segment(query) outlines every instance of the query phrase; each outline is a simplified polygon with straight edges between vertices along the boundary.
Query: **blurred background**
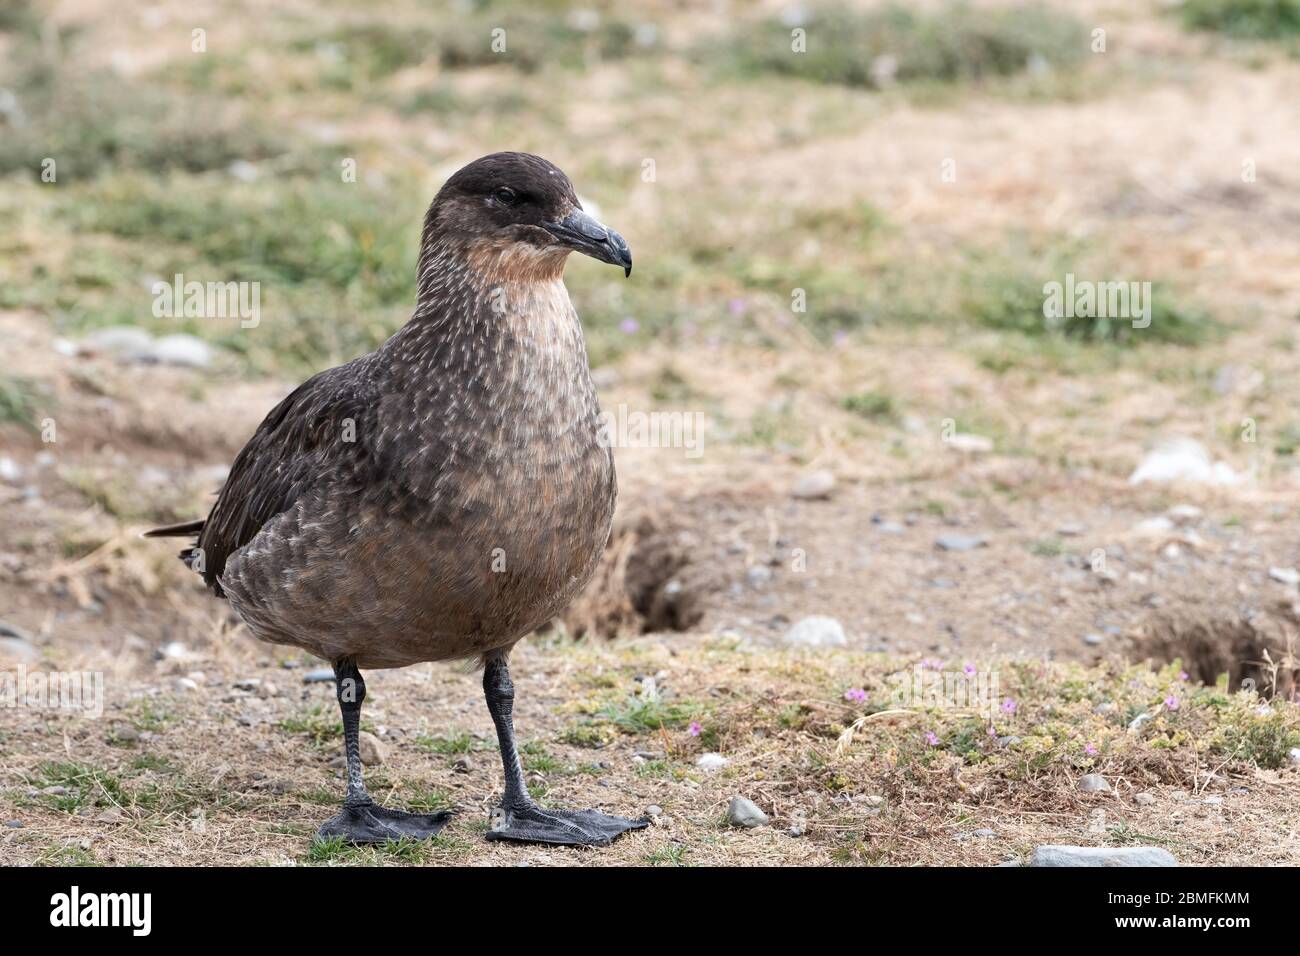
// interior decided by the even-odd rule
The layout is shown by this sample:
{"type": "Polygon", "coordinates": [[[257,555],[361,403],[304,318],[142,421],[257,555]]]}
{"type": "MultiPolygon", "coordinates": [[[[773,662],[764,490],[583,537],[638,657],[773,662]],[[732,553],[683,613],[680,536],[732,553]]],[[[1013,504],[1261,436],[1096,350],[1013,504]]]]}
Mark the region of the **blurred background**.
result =
{"type": "MultiPolygon", "coordinates": [[[[1080,663],[1154,659],[1172,681],[1254,680],[1280,698],[1293,696],[1300,551],[1294,528],[1300,424],[1296,355],[1300,294],[1300,12],[1298,0],[839,3],[398,1],[368,8],[326,0],[249,3],[0,0],[0,627],[6,653],[32,664],[109,668],[126,697],[274,664],[189,577],[168,546],[137,540],[143,527],[202,515],[229,462],[269,408],[299,380],[376,347],[410,316],[420,216],[447,174],[500,148],[538,152],[568,172],[589,208],[628,238],[638,263],[629,282],[576,256],[566,270],[605,407],[703,415],[703,454],[672,448],[619,448],[620,514],[606,567],[550,639],[670,634],[748,649],[802,646],[950,661],[983,655],[1080,663]],[[1044,319],[1045,285],[1068,279],[1150,283],[1150,325],[1109,318],[1044,319]],[[154,283],[185,280],[259,283],[261,319],[156,315],[154,283]]],[[[1282,722],[1264,763],[1285,764],[1291,724],[1282,722]]],[[[39,756],[28,739],[21,784],[31,788],[39,756]]]]}

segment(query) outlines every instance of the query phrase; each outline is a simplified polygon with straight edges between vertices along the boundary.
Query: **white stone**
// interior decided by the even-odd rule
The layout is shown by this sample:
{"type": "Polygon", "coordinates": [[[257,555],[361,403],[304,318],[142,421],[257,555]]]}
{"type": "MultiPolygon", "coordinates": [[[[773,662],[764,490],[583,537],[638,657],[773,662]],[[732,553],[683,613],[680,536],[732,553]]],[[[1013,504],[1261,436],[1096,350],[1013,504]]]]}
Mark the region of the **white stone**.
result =
{"type": "Polygon", "coordinates": [[[1189,438],[1172,438],[1161,443],[1144,457],[1129,479],[1129,484],[1182,482],[1212,485],[1233,485],[1241,482],[1243,477],[1235,472],[1228,463],[1212,461],[1208,451],[1199,442],[1189,438]]]}
{"type": "Polygon", "coordinates": [[[832,617],[814,615],[801,619],[786,632],[783,639],[786,645],[808,647],[834,647],[845,646],[848,642],[843,628],[839,621],[832,617]]]}

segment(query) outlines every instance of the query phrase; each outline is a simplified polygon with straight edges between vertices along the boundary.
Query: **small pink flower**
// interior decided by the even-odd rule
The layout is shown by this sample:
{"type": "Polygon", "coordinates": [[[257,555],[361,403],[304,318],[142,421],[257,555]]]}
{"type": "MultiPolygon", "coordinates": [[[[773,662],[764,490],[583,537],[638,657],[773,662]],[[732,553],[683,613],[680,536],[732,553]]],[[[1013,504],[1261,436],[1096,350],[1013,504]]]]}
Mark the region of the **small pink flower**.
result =
{"type": "Polygon", "coordinates": [[[867,699],[867,695],[864,689],[854,687],[847,690],[844,694],[844,698],[849,701],[862,702],[867,699]]]}
{"type": "Polygon", "coordinates": [[[1172,694],[1164,699],[1164,704],[1167,709],[1171,711],[1177,711],[1180,706],[1180,699],[1176,696],[1172,694]]]}
{"type": "Polygon", "coordinates": [[[1090,756],[1094,756],[1098,753],[1098,749],[1091,743],[1088,743],[1084,749],[1086,754],[1090,756]]]}
{"type": "Polygon", "coordinates": [[[924,670],[937,671],[942,671],[944,666],[942,661],[935,659],[927,659],[929,658],[921,660],[921,666],[924,670]]]}
{"type": "Polygon", "coordinates": [[[997,733],[994,725],[990,723],[987,729],[987,733],[989,737],[996,737],[997,733]]]}
{"type": "Polygon", "coordinates": [[[1017,705],[1013,699],[1007,698],[1002,702],[1001,709],[1004,713],[1011,714],[1016,713],[1017,705]]]}
{"type": "Polygon", "coordinates": [[[693,737],[697,737],[701,735],[702,731],[702,726],[697,722],[693,721],[689,724],[688,731],[689,735],[693,737]]]}
{"type": "Polygon", "coordinates": [[[1185,682],[1189,680],[1189,675],[1187,672],[1183,671],[1179,674],[1178,678],[1180,681],[1185,682]]]}
{"type": "Polygon", "coordinates": [[[628,317],[622,320],[620,324],[620,330],[626,334],[633,334],[640,330],[639,322],[634,318],[628,317]]]}
{"type": "Polygon", "coordinates": [[[745,314],[747,307],[745,300],[738,298],[733,298],[728,301],[728,310],[732,316],[741,316],[745,314]]]}
{"type": "Polygon", "coordinates": [[[928,745],[933,746],[939,745],[940,741],[937,735],[932,731],[927,731],[925,734],[925,739],[928,745]]]}
{"type": "Polygon", "coordinates": [[[963,673],[968,677],[975,676],[976,672],[976,667],[972,664],[968,663],[963,666],[963,673]]]}

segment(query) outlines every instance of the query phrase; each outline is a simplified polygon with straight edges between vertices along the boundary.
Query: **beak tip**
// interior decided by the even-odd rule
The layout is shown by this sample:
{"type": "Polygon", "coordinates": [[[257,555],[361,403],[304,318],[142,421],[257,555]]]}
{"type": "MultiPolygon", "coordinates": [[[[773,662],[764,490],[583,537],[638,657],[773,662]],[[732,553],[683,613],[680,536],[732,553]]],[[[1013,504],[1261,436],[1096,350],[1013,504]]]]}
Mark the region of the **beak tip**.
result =
{"type": "Polygon", "coordinates": [[[629,278],[632,270],[632,266],[630,264],[625,266],[625,278],[629,278]]]}

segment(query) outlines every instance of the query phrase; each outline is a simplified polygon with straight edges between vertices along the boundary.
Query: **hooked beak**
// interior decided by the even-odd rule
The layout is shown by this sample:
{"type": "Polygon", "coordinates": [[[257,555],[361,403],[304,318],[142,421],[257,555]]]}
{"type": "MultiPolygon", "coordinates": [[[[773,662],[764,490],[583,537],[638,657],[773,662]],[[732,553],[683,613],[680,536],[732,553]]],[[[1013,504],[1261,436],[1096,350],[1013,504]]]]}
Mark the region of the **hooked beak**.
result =
{"type": "Polygon", "coordinates": [[[542,223],[544,227],[563,244],[574,250],[604,262],[621,266],[625,269],[625,277],[630,275],[632,264],[631,252],[626,241],[616,232],[608,228],[580,209],[575,209],[561,221],[542,223]]]}

